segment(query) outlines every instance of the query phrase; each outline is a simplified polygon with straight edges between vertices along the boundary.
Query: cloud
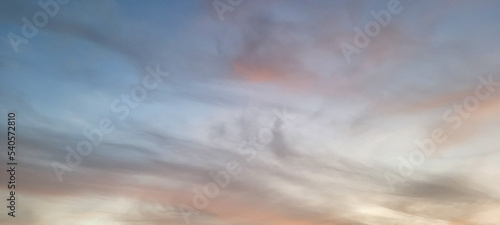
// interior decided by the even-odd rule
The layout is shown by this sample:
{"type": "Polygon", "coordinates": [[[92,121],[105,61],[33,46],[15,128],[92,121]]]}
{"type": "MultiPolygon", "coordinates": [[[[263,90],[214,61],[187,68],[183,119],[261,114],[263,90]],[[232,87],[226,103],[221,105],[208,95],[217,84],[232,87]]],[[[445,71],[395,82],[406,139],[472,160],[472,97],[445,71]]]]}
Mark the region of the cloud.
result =
{"type": "MultiPolygon", "coordinates": [[[[392,224],[451,224],[496,223],[499,187],[490,181],[499,177],[494,168],[498,163],[495,135],[499,105],[495,95],[481,103],[459,130],[454,131],[442,121],[442,113],[474,92],[478,75],[496,71],[493,57],[497,46],[484,44],[497,35],[498,29],[492,28],[496,17],[489,10],[498,3],[413,2],[391,21],[350,64],[346,63],[339,46],[343,41],[352,41],[354,26],[362,26],[371,19],[369,12],[385,6],[386,1],[328,2],[245,1],[229,13],[224,21],[219,21],[210,2],[144,4],[109,1],[71,1],[18,56],[8,49],[0,55],[0,76],[6,81],[0,85],[0,108],[2,112],[14,109],[19,113],[19,166],[20,194],[26,215],[19,224],[66,224],[70,221],[88,223],[100,219],[110,223],[184,224],[184,219],[177,209],[181,204],[192,205],[194,190],[214,181],[208,172],[223,170],[228,161],[240,162],[242,169],[209,205],[191,217],[193,224],[392,224]],[[417,148],[414,139],[424,137],[441,125],[450,139],[436,149],[445,150],[439,158],[430,158],[394,192],[389,191],[383,173],[397,169],[398,157],[404,157],[417,148]],[[64,182],[59,182],[51,167],[52,162],[65,163],[67,145],[74,146],[85,138],[81,130],[95,129],[100,119],[110,117],[116,127],[73,172],[64,175],[64,182]],[[143,78],[145,66],[158,64],[172,75],[135,108],[125,120],[119,120],[109,107],[112,101],[127,93],[143,78]],[[292,125],[273,136],[273,141],[250,163],[237,149],[240,143],[251,140],[275,116],[273,110],[285,108],[294,114],[292,125]],[[488,31],[480,42],[472,31],[488,31]]],[[[0,3],[1,31],[20,30],[20,17],[32,15],[39,7],[30,2],[0,3]]]]}

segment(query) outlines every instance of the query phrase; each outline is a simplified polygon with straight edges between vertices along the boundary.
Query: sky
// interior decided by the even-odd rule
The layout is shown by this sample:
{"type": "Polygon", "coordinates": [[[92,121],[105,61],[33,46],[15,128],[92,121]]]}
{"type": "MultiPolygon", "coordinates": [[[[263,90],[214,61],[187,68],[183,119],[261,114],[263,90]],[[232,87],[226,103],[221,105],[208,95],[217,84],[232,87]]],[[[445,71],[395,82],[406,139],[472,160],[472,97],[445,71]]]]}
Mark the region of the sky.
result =
{"type": "Polygon", "coordinates": [[[8,112],[16,113],[16,201],[15,218],[9,215],[8,201],[3,200],[0,224],[33,225],[158,225],[162,224],[225,225],[303,225],[307,224],[350,225],[485,225],[500,224],[500,73],[500,3],[496,1],[443,1],[379,0],[375,1],[195,0],[177,1],[49,0],[33,1],[0,1],[0,110],[2,121],[0,190],[4,199],[10,198],[6,129],[8,112]]]}

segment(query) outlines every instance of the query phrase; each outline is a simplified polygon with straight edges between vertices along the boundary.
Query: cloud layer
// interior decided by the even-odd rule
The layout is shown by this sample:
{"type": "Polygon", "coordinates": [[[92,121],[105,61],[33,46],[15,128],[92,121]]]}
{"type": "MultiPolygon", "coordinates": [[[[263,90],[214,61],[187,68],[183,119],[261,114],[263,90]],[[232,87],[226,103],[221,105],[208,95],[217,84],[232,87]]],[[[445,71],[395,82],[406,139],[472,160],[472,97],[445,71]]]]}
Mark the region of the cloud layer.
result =
{"type": "MultiPolygon", "coordinates": [[[[225,13],[222,22],[210,1],[147,1],[72,1],[60,7],[58,13],[16,54],[7,36],[11,32],[22,35],[22,17],[30,18],[42,8],[34,1],[0,2],[0,28],[2,35],[0,49],[0,110],[4,116],[12,109],[18,114],[19,206],[15,224],[184,224],[188,219],[190,224],[237,225],[284,224],[429,224],[498,224],[500,186],[498,145],[500,101],[498,87],[500,58],[498,44],[500,3],[493,1],[400,1],[401,11],[358,53],[348,63],[340,46],[344,43],[354,44],[356,27],[364,29],[366,24],[376,21],[369,12],[387,10],[388,1],[329,2],[325,1],[244,1],[225,13]],[[99,128],[102,119],[109,119],[115,128],[70,172],[64,173],[61,183],[52,166],[54,162],[67,165],[67,145],[75,149],[80,141],[88,139],[84,133],[99,128]],[[156,65],[170,74],[140,101],[131,98],[133,105],[123,99],[133,94],[156,65]],[[447,140],[435,144],[435,152],[425,156],[423,164],[406,166],[421,149],[415,141],[431,140],[437,128],[442,130],[447,140]],[[223,187],[210,174],[226,171],[229,163],[237,163],[241,171],[223,187]],[[210,201],[206,207],[197,207],[198,190],[210,201]],[[387,174],[397,181],[391,190],[387,174]],[[216,197],[206,196],[218,185],[216,197]],[[492,79],[488,88],[483,82],[492,79]],[[411,170],[411,176],[400,173],[411,170]]],[[[13,219],[2,212],[0,223],[10,223],[13,219]]],[[[1,138],[0,145],[7,146],[6,139],[1,138]]],[[[0,189],[8,191],[5,184],[0,189]]]]}

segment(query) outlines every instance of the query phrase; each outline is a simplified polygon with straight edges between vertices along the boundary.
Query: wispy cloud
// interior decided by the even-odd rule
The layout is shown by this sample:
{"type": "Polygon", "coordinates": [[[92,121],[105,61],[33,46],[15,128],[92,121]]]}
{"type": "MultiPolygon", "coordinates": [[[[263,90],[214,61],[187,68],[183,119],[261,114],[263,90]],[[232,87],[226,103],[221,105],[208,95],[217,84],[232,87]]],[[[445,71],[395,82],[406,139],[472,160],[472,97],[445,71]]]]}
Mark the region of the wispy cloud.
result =
{"type": "MultiPolygon", "coordinates": [[[[493,181],[499,179],[497,145],[499,101],[497,91],[480,103],[457,130],[442,118],[442,114],[475,93],[479,77],[491,75],[492,80],[500,81],[497,37],[500,5],[494,1],[417,1],[405,2],[404,11],[392,17],[391,21],[350,63],[346,62],[339,43],[353,41],[354,28],[372,20],[370,10],[383,10],[389,1],[326,2],[277,1],[244,1],[220,21],[210,1],[149,2],[95,1],[70,1],[28,45],[23,45],[16,55],[5,34],[22,29],[21,17],[30,16],[40,9],[35,1],[0,2],[0,77],[0,111],[17,110],[19,120],[19,215],[15,224],[185,224],[185,215],[179,209],[181,204],[193,205],[194,188],[202,188],[213,180],[209,173],[224,170],[227,162],[236,161],[242,165],[242,171],[203,209],[193,208],[189,217],[191,224],[444,224],[497,224],[500,186],[493,181]],[[65,147],[85,138],[81,130],[96,128],[104,117],[109,117],[117,128],[60,183],[51,166],[53,162],[65,162],[67,154],[65,147]],[[429,137],[437,127],[442,128],[449,137],[445,143],[436,146],[436,153],[393,191],[388,188],[384,172],[398,172],[399,157],[406,157],[417,148],[415,140],[429,137]],[[109,106],[143,80],[146,65],[158,65],[169,71],[170,76],[122,121],[109,106]],[[240,143],[251,140],[276,116],[274,110],[285,108],[293,115],[292,124],[273,136],[272,140],[250,164],[238,148],[240,143]]],[[[12,219],[2,213],[0,223],[9,223],[12,219]]],[[[0,145],[6,146],[6,139],[0,138],[0,145]]]]}

